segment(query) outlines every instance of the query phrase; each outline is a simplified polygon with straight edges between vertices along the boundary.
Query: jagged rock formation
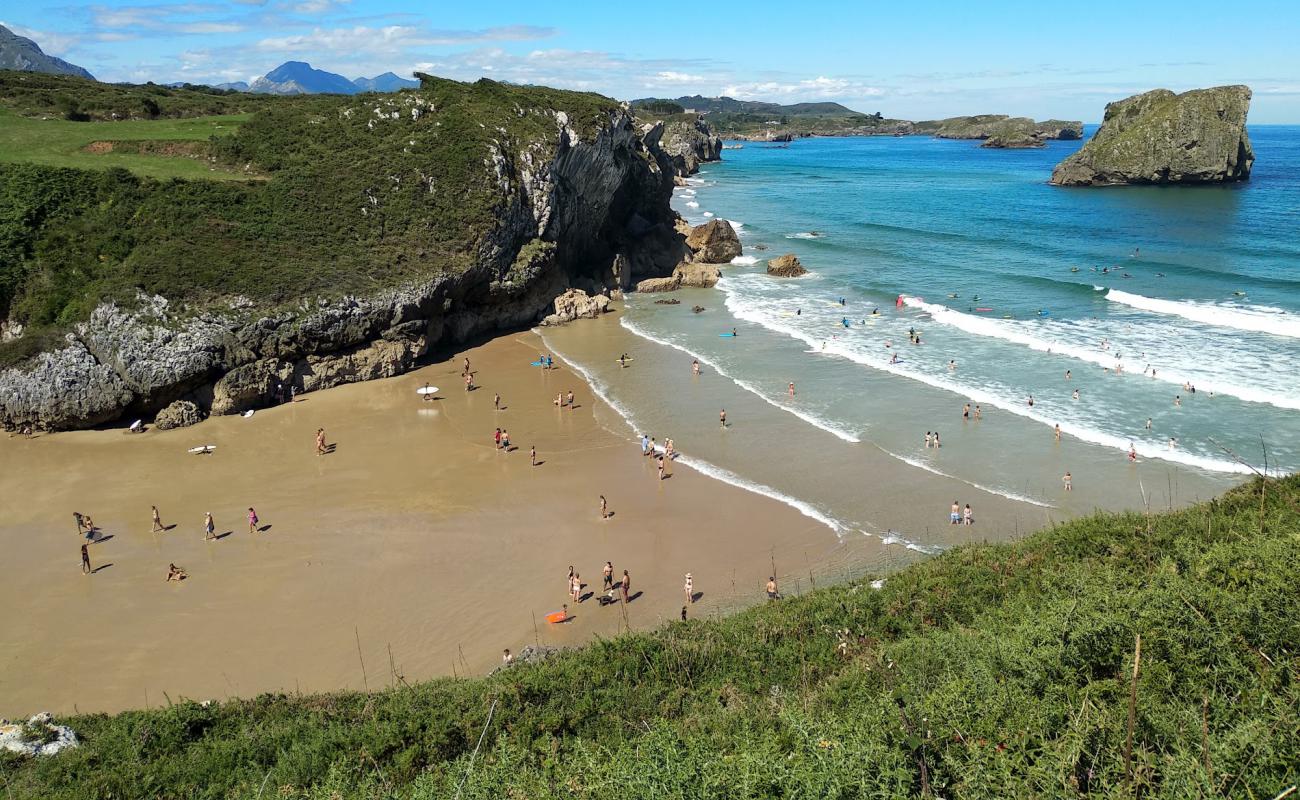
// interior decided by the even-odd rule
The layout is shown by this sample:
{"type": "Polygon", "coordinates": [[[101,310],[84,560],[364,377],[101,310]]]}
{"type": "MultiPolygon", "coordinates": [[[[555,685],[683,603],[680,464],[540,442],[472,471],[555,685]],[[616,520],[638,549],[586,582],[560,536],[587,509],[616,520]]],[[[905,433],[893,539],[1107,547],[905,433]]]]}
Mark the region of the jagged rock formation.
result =
{"type": "Polygon", "coordinates": [[[741,255],[742,249],[737,235],[729,222],[724,219],[713,219],[708,222],[692,229],[686,240],[686,244],[694,254],[692,260],[699,263],[724,264],[741,255]]]}
{"type": "Polygon", "coordinates": [[[1246,86],[1236,85],[1194,90],[1179,94],[1161,88],[1108,104],[1101,126],[1085,146],[1055,167],[1050,183],[1065,186],[1089,186],[1127,184],[1202,184],[1248,180],[1255,157],[1245,127],[1252,91],[1246,86]]]}
{"type": "Polygon", "coordinates": [[[793,254],[785,254],[767,261],[767,274],[779,277],[798,277],[807,274],[808,270],[804,268],[798,258],[793,254]]]}
{"type": "Polygon", "coordinates": [[[187,400],[179,400],[170,404],[157,414],[154,425],[160,430],[167,430],[190,426],[202,421],[203,417],[202,410],[194,402],[187,400]]]}
{"type": "Polygon", "coordinates": [[[680,285],[701,288],[710,288],[716,285],[721,276],[721,271],[716,264],[704,263],[685,262],[677,266],[674,270],[673,276],[679,280],[680,285]]]}
{"type": "Polygon", "coordinates": [[[704,121],[697,118],[691,121],[675,120],[665,124],[665,130],[661,140],[661,148],[668,154],[679,174],[683,176],[695,174],[701,163],[720,160],[722,145],[721,139],[713,133],[704,121]]]}
{"type": "Polygon", "coordinates": [[[569,289],[554,300],[554,313],[548,315],[542,320],[541,325],[558,325],[582,318],[595,318],[608,311],[611,300],[607,295],[601,294],[590,296],[584,291],[579,289],[569,289]]]}
{"type": "MultiPolygon", "coordinates": [[[[433,347],[453,345],[483,333],[536,324],[566,290],[579,288],[590,294],[625,289],[641,278],[666,275],[691,256],[669,204],[677,165],[660,146],[663,124],[644,130],[626,109],[611,104],[601,118],[580,128],[562,111],[529,111],[550,121],[549,135],[516,141],[503,133],[483,162],[488,182],[498,194],[492,228],[482,233],[466,269],[436,271],[369,294],[301,299],[296,306],[261,308],[235,297],[224,307],[191,308],[157,295],[102,304],[67,335],[62,345],[18,366],[0,370],[0,426],[52,430],[88,427],[120,419],[151,416],[179,400],[192,402],[202,413],[229,414],[273,404],[280,383],[304,392],[408,371],[433,347]]],[[[418,92],[385,99],[356,123],[361,126],[418,121],[422,107],[418,92]]],[[[704,243],[726,255],[725,233],[704,243]]],[[[383,208],[378,196],[365,207],[383,208]]]]}
{"type": "Polygon", "coordinates": [[[0,69],[72,75],[90,80],[94,79],[90,72],[81,67],[45,53],[35,41],[18,35],[0,24],[0,69]]]}
{"type": "Polygon", "coordinates": [[[980,144],[980,148],[995,149],[1013,149],[1042,148],[1046,146],[1046,140],[1032,134],[1008,132],[995,134],[986,139],[980,144]]]}

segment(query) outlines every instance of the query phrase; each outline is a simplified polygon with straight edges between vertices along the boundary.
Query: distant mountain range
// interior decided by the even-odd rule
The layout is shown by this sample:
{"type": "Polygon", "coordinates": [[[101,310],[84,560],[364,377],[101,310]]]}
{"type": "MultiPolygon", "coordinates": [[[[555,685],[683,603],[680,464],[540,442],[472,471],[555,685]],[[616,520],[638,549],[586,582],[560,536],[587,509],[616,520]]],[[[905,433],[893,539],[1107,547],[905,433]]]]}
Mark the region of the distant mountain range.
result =
{"type": "Polygon", "coordinates": [[[838,103],[831,102],[800,103],[785,105],[768,102],[740,100],[725,96],[712,98],[699,95],[671,99],[647,98],[632,101],[632,106],[652,108],[666,104],[678,106],[685,110],[703,113],[762,114],[793,116],[809,115],[819,116],[854,115],[858,113],[838,103]]]}
{"type": "Polygon", "coordinates": [[[351,80],[341,75],[314,68],[306,62],[288,61],[241,89],[238,85],[228,84],[218,88],[231,88],[259,93],[280,94],[284,95],[328,93],[335,94],[354,94],[364,92],[391,92],[406,88],[416,88],[420,85],[418,81],[402,78],[391,72],[387,72],[372,78],[363,77],[351,80]]]}
{"type": "Polygon", "coordinates": [[[72,75],[93,80],[93,75],[85,69],[56,57],[45,54],[36,42],[16,34],[4,26],[0,26],[0,69],[72,75]]]}

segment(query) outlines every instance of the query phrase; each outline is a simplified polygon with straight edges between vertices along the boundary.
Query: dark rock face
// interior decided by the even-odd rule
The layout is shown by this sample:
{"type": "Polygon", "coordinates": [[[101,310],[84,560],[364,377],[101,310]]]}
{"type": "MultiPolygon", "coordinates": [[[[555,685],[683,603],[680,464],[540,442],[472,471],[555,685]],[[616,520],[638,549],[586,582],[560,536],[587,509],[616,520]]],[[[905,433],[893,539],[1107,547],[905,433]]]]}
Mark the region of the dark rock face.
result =
{"type": "Polygon", "coordinates": [[[1248,180],[1255,157],[1245,127],[1252,92],[1245,86],[1224,86],[1176,94],[1162,88],[1108,104],[1101,127],[1084,147],[1056,166],[1050,183],[1065,186],[1096,186],[1126,184],[1209,184],[1248,180]]]}
{"type": "Polygon", "coordinates": [[[741,255],[742,249],[738,237],[729,222],[723,219],[713,219],[708,222],[692,229],[686,240],[686,244],[694,254],[693,261],[701,263],[724,264],[741,255]]]}
{"type": "Polygon", "coordinates": [[[692,122],[684,121],[674,121],[666,124],[660,146],[668,155],[679,174],[683,176],[695,174],[701,163],[721,160],[722,140],[712,132],[702,120],[697,119],[692,122]]]}
{"type": "Polygon", "coordinates": [[[65,345],[18,367],[0,370],[0,427],[57,430],[89,427],[122,418],[153,415],[178,400],[192,401],[202,413],[229,414],[274,404],[279,386],[305,391],[398,374],[413,367],[433,346],[450,346],[484,333],[536,324],[551,309],[554,299],[572,287],[594,292],[625,289],[639,278],[666,276],[691,256],[669,203],[677,167],[659,144],[664,129],[643,131],[629,114],[617,111],[595,135],[581,141],[562,112],[556,112],[554,140],[522,143],[520,150],[495,152],[487,168],[504,196],[496,227],[483,237],[472,267],[461,274],[441,274],[367,295],[304,301],[298,308],[265,313],[233,301],[229,308],[189,314],[160,297],[140,297],[132,307],[103,304],[70,334],[65,345]]]}
{"type": "Polygon", "coordinates": [[[807,274],[808,270],[804,268],[798,258],[793,254],[784,254],[767,262],[767,274],[779,277],[798,277],[807,274]]]}

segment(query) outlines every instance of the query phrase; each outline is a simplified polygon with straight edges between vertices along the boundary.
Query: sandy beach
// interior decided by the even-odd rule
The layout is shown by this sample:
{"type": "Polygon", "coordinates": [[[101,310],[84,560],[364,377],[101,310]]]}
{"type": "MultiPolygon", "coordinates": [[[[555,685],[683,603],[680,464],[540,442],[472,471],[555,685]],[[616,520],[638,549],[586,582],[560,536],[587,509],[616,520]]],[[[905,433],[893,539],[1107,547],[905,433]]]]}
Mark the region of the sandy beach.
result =
{"type": "Polygon", "coordinates": [[[119,428],[0,440],[0,549],[0,606],[0,714],[117,710],[178,700],[385,686],[396,680],[484,672],[500,661],[502,651],[536,643],[561,647],[677,618],[684,603],[683,576],[690,571],[701,596],[688,613],[699,617],[760,600],[773,562],[785,589],[816,575],[839,575],[909,553],[866,537],[844,538],[789,506],[676,464],[662,482],[631,436],[597,419],[599,402],[566,363],[548,371],[529,366],[544,346],[534,334],[507,335],[401,377],[314,393],[253,416],[213,418],[189,429],[129,435],[119,428]],[[569,602],[565,580],[571,564],[598,595],[606,559],[632,575],[634,600],[627,607],[569,602]],[[74,511],[90,515],[101,534],[89,548],[93,575],[81,575],[74,511]],[[467,356],[480,388],[466,393],[459,372],[467,356]],[[509,431],[513,452],[498,452],[492,440],[496,426],[509,431]],[[573,619],[559,626],[542,619],[568,601],[573,619]],[[313,435],[322,426],[334,451],[317,457],[313,435]],[[204,541],[204,513],[213,513],[219,540],[204,541]],[[158,505],[167,531],[151,533],[150,505],[158,505]],[[165,582],[169,562],[189,572],[182,583],[165,582]],[[428,383],[441,388],[435,401],[423,402],[415,391],[428,383]],[[256,507],[263,531],[248,533],[247,507],[256,507]],[[556,408],[555,394],[574,391],[575,408],[556,408]],[[598,497],[604,494],[614,516],[602,521],[598,497]],[[188,448],[216,444],[211,455],[190,455],[188,448]],[[538,466],[529,464],[529,447],[537,446],[538,466]]]}

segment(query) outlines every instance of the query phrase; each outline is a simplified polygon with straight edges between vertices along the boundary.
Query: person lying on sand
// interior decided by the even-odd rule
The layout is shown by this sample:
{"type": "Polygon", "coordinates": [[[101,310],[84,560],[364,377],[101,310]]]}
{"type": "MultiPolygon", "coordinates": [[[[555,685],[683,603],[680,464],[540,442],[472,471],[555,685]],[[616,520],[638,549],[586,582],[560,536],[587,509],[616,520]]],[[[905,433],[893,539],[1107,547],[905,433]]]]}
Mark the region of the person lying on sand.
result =
{"type": "Polygon", "coordinates": [[[166,581],[170,582],[174,581],[178,582],[183,580],[188,577],[187,573],[182,569],[171,563],[167,574],[166,581]]]}

